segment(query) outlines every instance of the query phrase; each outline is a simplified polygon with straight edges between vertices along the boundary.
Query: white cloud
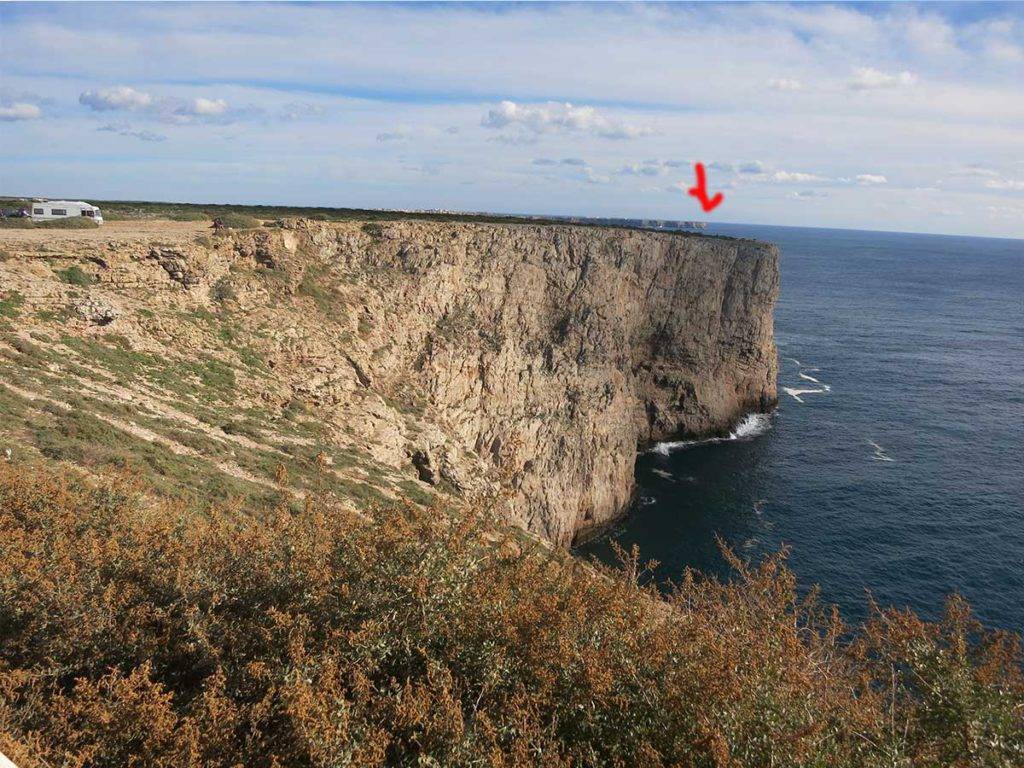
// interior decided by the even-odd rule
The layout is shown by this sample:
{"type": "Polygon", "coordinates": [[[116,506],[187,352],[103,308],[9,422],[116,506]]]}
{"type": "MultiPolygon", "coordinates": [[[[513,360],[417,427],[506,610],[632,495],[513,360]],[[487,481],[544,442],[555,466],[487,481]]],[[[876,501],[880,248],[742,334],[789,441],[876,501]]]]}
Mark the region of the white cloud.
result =
{"type": "Polygon", "coordinates": [[[662,175],[672,169],[677,169],[689,165],[689,161],[654,159],[649,159],[639,163],[630,163],[623,166],[616,172],[620,175],[634,176],[645,176],[652,177],[662,175]]]}
{"type": "Polygon", "coordinates": [[[769,89],[782,92],[794,92],[802,90],[804,86],[801,81],[793,78],[773,78],[766,81],[766,85],[769,89]]]}
{"type": "Polygon", "coordinates": [[[549,102],[540,106],[521,105],[505,99],[495,108],[490,109],[480,123],[484,128],[499,129],[514,127],[537,134],[554,132],[569,133],[584,133],[611,139],[631,139],[652,134],[650,129],[609,118],[588,106],[576,106],[570,103],[549,102]]]}
{"type": "Polygon", "coordinates": [[[226,100],[222,99],[211,99],[203,97],[190,99],[183,105],[179,106],[175,111],[176,114],[203,117],[211,117],[224,115],[228,112],[229,106],[226,100]]]}
{"type": "Polygon", "coordinates": [[[985,183],[985,187],[994,190],[1001,190],[1024,191],[1024,180],[1004,179],[991,179],[985,183]]]}
{"type": "MultiPolygon", "coordinates": [[[[188,124],[196,122],[221,122],[237,116],[236,110],[232,110],[228,102],[222,98],[197,97],[181,98],[175,96],[155,97],[148,93],[126,86],[117,86],[81,92],[78,102],[97,112],[130,111],[159,121],[180,124],[188,124]]],[[[258,111],[250,108],[250,112],[258,111]]]]}
{"type": "Polygon", "coordinates": [[[78,102],[96,111],[111,111],[144,109],[150,107],[154,101],[151,95],[126,86],[117,86],[96,91],[86,91],[80,94],[78,102]]]}
{"type": "Polygon", "coordinates": [[[827,192],[815,190],[802,190],[790,193],[789,197],[793,199],[827,198],[829,196],[827,192]]]}
{"type": "Polygon", "coordinates": [[[800,183],[821,182],[828,181],[827,178],[816,174],[800,172],[776,171],[768,177],[770,181],[778,183],[800,183]]]}
{"type": "Polygon", "coordinates": [[[5,121],[9,122],[38,119],[42,116],[42,112],[39,106],[25,102],[15,102],[8,104],[0,104],[0,121],[5,121]]]}
{"type": "Polygon", "coordinates": [[[760,174],[765,172],[765,167],[763,163],[759,161],[751,161],[740,164],[737,169],[740,174],[760,174]]]}
{"type": "Polygon", "coordinates": [[[888,183],[887,176],[875,174],[860,174],[855,177],[857,183],[864,185],[879,185],[888,183]]]}
{"type": "Polygon", "coordinates": [[[918,76],[908,71],[902,71],[898,73],[892,74],[868,67],[863,67],[855,70],[851,77],[847,82],[847,87],[851,90],[871,90],[904,87],[910,86],[916,83],[918,76]]]}

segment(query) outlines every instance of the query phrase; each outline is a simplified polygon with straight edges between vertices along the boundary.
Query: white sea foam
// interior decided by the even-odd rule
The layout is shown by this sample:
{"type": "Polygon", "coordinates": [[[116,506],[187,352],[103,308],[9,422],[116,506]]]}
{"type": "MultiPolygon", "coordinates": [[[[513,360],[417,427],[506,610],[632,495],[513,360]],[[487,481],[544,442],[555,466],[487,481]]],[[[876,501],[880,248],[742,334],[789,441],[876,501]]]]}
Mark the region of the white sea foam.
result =
{"type": "Polygon", "coordinates": [[[761,413],[751,413],[744,417],[730,434],[729,439],[747,439],[755,437],[769,430],[771,426],[770,415],[761,413]]]}
{"type": "Polygon", "coordinates": [[[895,460],[888,455],[887,451],[876,442],[869,439],[867,441],[874,449],[874,454],[871,458],[874,460],[888,462],[894,462],[895,460]]]}
{"type": "Polygon", "coordinates": [[[709,438],[701,440],[673,441],[658,443],[650,451],[667,456],[673,451],[696,445],[738,440],[748,440],[762,434],[771,428],[770,414],[752,413],[744,417],[727,437],[721,438],[709,438]]]}
{"type": "Polygon", "coordinates": [[[788,357],[784,359],[786,359],[791,361],[797,365],[799,367],[803,367],[802,363],[798,360],[794,358],[790,357],[788,357]]]}
{"type": "Polygon", "coordinates": [[[819,389],[799,389],[787,387],[781,388],[798,402],[803,403],[805,402],[801,396],[808,394],[822,394],[827,392],[828,390],[823,388],[819,389]]]}
{"type": "Polygon", "coordinates": [[[652,472],[656,475],[665,479],[670,480],[675,480],[672,474],[664,470],[658,469],[653,469],[652,472]]]}
{"type": "Polygon", "coordinates": [[[831,391],[831,386],[825,383],[814,377],[802,372],[799,372],[799,376],[803,379],[809,381],[818,385],[823,388],[826,392],[831,391]]]}

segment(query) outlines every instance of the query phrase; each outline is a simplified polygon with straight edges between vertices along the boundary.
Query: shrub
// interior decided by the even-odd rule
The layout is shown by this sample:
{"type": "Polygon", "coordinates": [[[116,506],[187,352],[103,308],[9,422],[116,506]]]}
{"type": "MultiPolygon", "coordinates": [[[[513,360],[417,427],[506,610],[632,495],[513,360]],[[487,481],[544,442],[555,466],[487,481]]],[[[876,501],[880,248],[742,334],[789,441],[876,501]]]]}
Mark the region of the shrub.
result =
{"type": "Polygon", "coordinates": [[[952,601],[944,622],[929,625],[908,614],[878,611],[863,631],[850,633],[811,597],[798,600],[792,576],[779,556],[753,568],[736,561],[737,578],[726,585],[689,574],[667,601],[636,583],[642,571],[633,556],[621,571],[597,571],[492,525],[486,515],[402,506],[368,508],[363,515],[310,501],[303,510],[271,509],[253,519],[224,508],[196,514],[167,502],[136,502],[143,488],[126,476],[92,486],[68,477],[0,462],[0,746],[26,768],[45,765],[516,766],[859,766],[1020,765],[1024,755],[1024,688],[1016,639],[981,632],[960,600],[952,601]]]}
{"type": "Polygon", "coordinates": [[[62,282],[82,287],[90,285],[94,282],[94,278],[83,270],[77,265],[72,265],[66,269],[58,271],[57,274],[62,282]]]}
{"type": "Polygon", "coordinates": [[[233,300],[237,297],[229,277],[225,276],[216,281],[210,288],[210,298],[218,303],[222,303],[233,300]]]}
{"type": "Polygon", "coordinates": [[[209,220],[211,217],[200,211],[185,211],[183,212],[176,212],[169,215],[168,219],[175,221],[181,221],[183,222],[209,220]]]}
{"type": "Polygon", "coordinates": [[[34,227],[33,221],[29,218],[8,218],[4,219],[0,219],[0,228],[9,229],[30,229],[34,227]]]}
{"type": "Polygon", "coordinates": [[[227,213],[216,218],[223,227],[234,229],[249,229],[262,227],[260,220],[247,215],[231,213],[227,213]]]}

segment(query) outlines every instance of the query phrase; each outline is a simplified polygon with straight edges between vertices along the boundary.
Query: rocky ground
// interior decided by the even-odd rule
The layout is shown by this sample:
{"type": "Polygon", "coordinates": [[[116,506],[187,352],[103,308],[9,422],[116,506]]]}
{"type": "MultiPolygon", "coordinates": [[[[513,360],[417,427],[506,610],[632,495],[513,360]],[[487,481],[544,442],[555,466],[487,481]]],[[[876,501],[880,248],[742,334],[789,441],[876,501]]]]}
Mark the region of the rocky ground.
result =
{"type": "Polygon", "coordinates": [[[212,231],[209,222],[115,221],[93,230],[0,230],[0,450],[98,469],[125,466],[143,472],[163,490],[204,500],[294,498],[315,492],[345,500],[355,508],[399,495],[425,504],[435,496],[498,495],[509,519],[559,545],[623,512],[631,498],[635,451],[652,440],[724,431],[746,411],[771,407],[776,394],[771,314],[778,287],[777,253],[771,246],[729,239],[571,226],[404,222],[326,223],[291,219],[253,230],[212,231]]]}

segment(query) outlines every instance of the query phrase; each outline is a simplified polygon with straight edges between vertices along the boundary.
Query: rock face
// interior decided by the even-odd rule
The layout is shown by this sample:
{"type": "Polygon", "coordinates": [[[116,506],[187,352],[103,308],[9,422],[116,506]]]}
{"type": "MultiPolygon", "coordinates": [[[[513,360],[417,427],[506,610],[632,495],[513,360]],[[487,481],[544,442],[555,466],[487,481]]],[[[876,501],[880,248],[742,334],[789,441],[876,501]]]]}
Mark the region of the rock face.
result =
{"type": "Polygon", "coordinates": [[[610,521],[627,509],[633,489],[636,451],[654,441],[726,432],[746,412],[770,409],[776,401],[776,357],[771,317],[778,290],[778,253],[774,246],[748,241],[677,234],[575,227],[398,223],[338,229],[310,224],[296,228],[297,248],[347,275],[357,274],[366,288],[357,311],[365,334],[350,359],[362,384],[395,394],[416,391],[424,396],[441,445],[418,445],[409,452],[421,479],[478,474],[480,462],[497,471],[510,491],[509,514],[526,528],[565,546],[581,532],[610,521]]]}
{"type": "MultiPolygon", "coordinates": [[[[636,453],[654,441],[724,433],[748,412],[770,409],[776,400],[776,357],[771,316],[778,291],[778,254],[774,246],[750,241],[671,233],[571,226],[411,222],[343,224],[285,220],[274,228],[181,235],[170,245],[162,233],[125,233],[126,240],[67,239],[56,244],[63,262],[50,264],[31,243],[0,267],[0,286],[22,297],[21,332],[59,341],[71,335],[195,371],[196,361],[212,360],[234,372],[236,386],[215,393],[237,413],[262,413],[275,420],[299,411],[322,427],[323,448],[366,454],[364,480],[390,483],[396,495],[407,490],[499,494],[509,519],[564,547],[580,534],[609,522],[627,510],[633,490],[636,453]],[[65,262],[81,264],[94,278],[83,298],[54,271],[65,262]],[[80,309],[63,322],[60,310],[73,301],[80,309]]],[[[162,376],[138,400],[158,398],[174,377],[162,376]]]]}

